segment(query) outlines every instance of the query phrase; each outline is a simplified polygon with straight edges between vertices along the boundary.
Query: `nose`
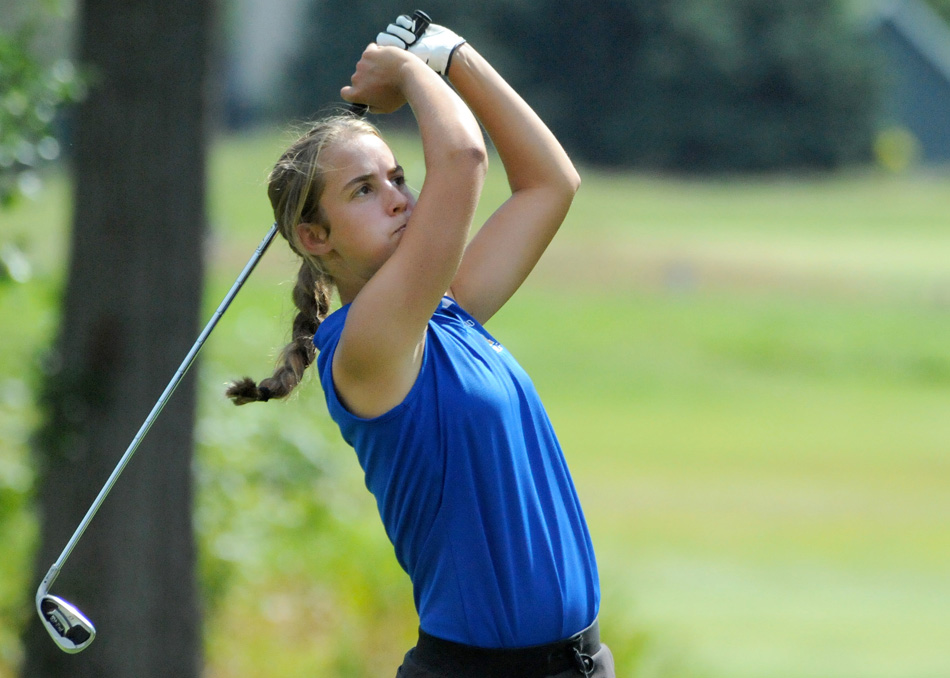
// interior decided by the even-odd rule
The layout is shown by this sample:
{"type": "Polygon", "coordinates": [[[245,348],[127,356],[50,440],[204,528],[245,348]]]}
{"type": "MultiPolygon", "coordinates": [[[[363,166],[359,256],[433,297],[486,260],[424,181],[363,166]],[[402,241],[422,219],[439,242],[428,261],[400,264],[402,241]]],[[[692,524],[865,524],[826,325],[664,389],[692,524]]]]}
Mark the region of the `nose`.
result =
{"type": "Polygon", "coordinates": [[[390,195],[389,210],[391,214],[399,214],[411,208],[414,200],[409,192],[405,187],[393,184],[390,184],[390,195]]]}

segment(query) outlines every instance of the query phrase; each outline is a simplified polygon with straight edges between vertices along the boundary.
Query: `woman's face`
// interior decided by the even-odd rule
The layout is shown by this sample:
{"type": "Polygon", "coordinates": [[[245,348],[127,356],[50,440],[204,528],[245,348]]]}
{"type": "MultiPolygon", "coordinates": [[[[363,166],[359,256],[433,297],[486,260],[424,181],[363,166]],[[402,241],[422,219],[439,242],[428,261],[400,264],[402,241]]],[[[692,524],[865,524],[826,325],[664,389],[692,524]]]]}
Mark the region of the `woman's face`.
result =
{"type": "Polygon", "coordinates": [[[320,257],[338,284],[365,283],[391,256],[400,240],[416,200],[406,185],[403,168],[398,165],[390,148],[381,138],[371,134],[358,134],[340,140],[323,150],[320,160],[325,182],[320,204],[325,222],[322,226],[328,248],[320,257]]]}

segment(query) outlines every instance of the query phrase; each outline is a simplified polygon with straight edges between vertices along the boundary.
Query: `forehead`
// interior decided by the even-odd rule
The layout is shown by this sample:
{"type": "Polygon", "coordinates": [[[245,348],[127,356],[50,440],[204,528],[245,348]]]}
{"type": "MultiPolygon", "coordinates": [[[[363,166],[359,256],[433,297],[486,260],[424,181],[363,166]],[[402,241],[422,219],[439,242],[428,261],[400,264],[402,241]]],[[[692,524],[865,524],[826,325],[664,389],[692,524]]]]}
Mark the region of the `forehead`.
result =
{"type": "Polygon", "coordinates": [[[345,182],[350,177],[370,173],[381,168],[387,171],[396,165],[394,154],[387,144],[378,136],[367,132],[343,137],[324,149],[320,157],[320,165],[328,183],[345,182]]]}

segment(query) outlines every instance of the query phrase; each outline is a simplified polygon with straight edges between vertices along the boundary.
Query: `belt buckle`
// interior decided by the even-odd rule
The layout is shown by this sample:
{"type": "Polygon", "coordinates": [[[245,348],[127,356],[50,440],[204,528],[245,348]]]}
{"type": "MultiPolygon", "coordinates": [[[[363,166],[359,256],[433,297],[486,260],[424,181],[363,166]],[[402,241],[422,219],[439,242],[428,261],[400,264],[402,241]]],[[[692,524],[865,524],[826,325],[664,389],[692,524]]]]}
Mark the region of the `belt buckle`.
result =
{"type": "Polygon", "coordinates": [[[592,676],[595,666],[593,658],[589,655],[582,653],[580,649],[576,645],[573,649],[573,657],[576,669],[586,677],[584,678],[589,678],[592,676]]]}

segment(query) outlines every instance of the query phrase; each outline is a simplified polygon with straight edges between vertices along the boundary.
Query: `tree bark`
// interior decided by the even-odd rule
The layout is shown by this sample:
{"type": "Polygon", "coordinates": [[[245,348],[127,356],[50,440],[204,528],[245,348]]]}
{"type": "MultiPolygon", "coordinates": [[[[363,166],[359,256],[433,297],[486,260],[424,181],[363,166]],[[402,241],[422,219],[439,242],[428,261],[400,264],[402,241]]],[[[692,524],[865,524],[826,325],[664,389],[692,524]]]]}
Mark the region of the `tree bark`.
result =
{"type": "MultiPolygon", "coordinates": [[[[45,420],[34,442],[38,466],[41,541],[36,568],[38,582],[55,560],[198,335],[203,272],[202,247],[205,230],[206,80],[211,54],[212,0],[85,0],[79,10],[79,62],[90,69],[90,95],[77,111],[74,139],[75,202],[69,271],[64,294],[60,336],[49,361],[43,398],[45,420]]],[[[197,678],[202,664],[193,529],[191,468],[196,396],[192,374],[176,391],[68,561],[52,592],[75,604],[97,625],[98,637],[83,653],[68,656],[56,647],[36,618],[27,630],[24,678],[88,677],[93,678],[197,678]]]]}

